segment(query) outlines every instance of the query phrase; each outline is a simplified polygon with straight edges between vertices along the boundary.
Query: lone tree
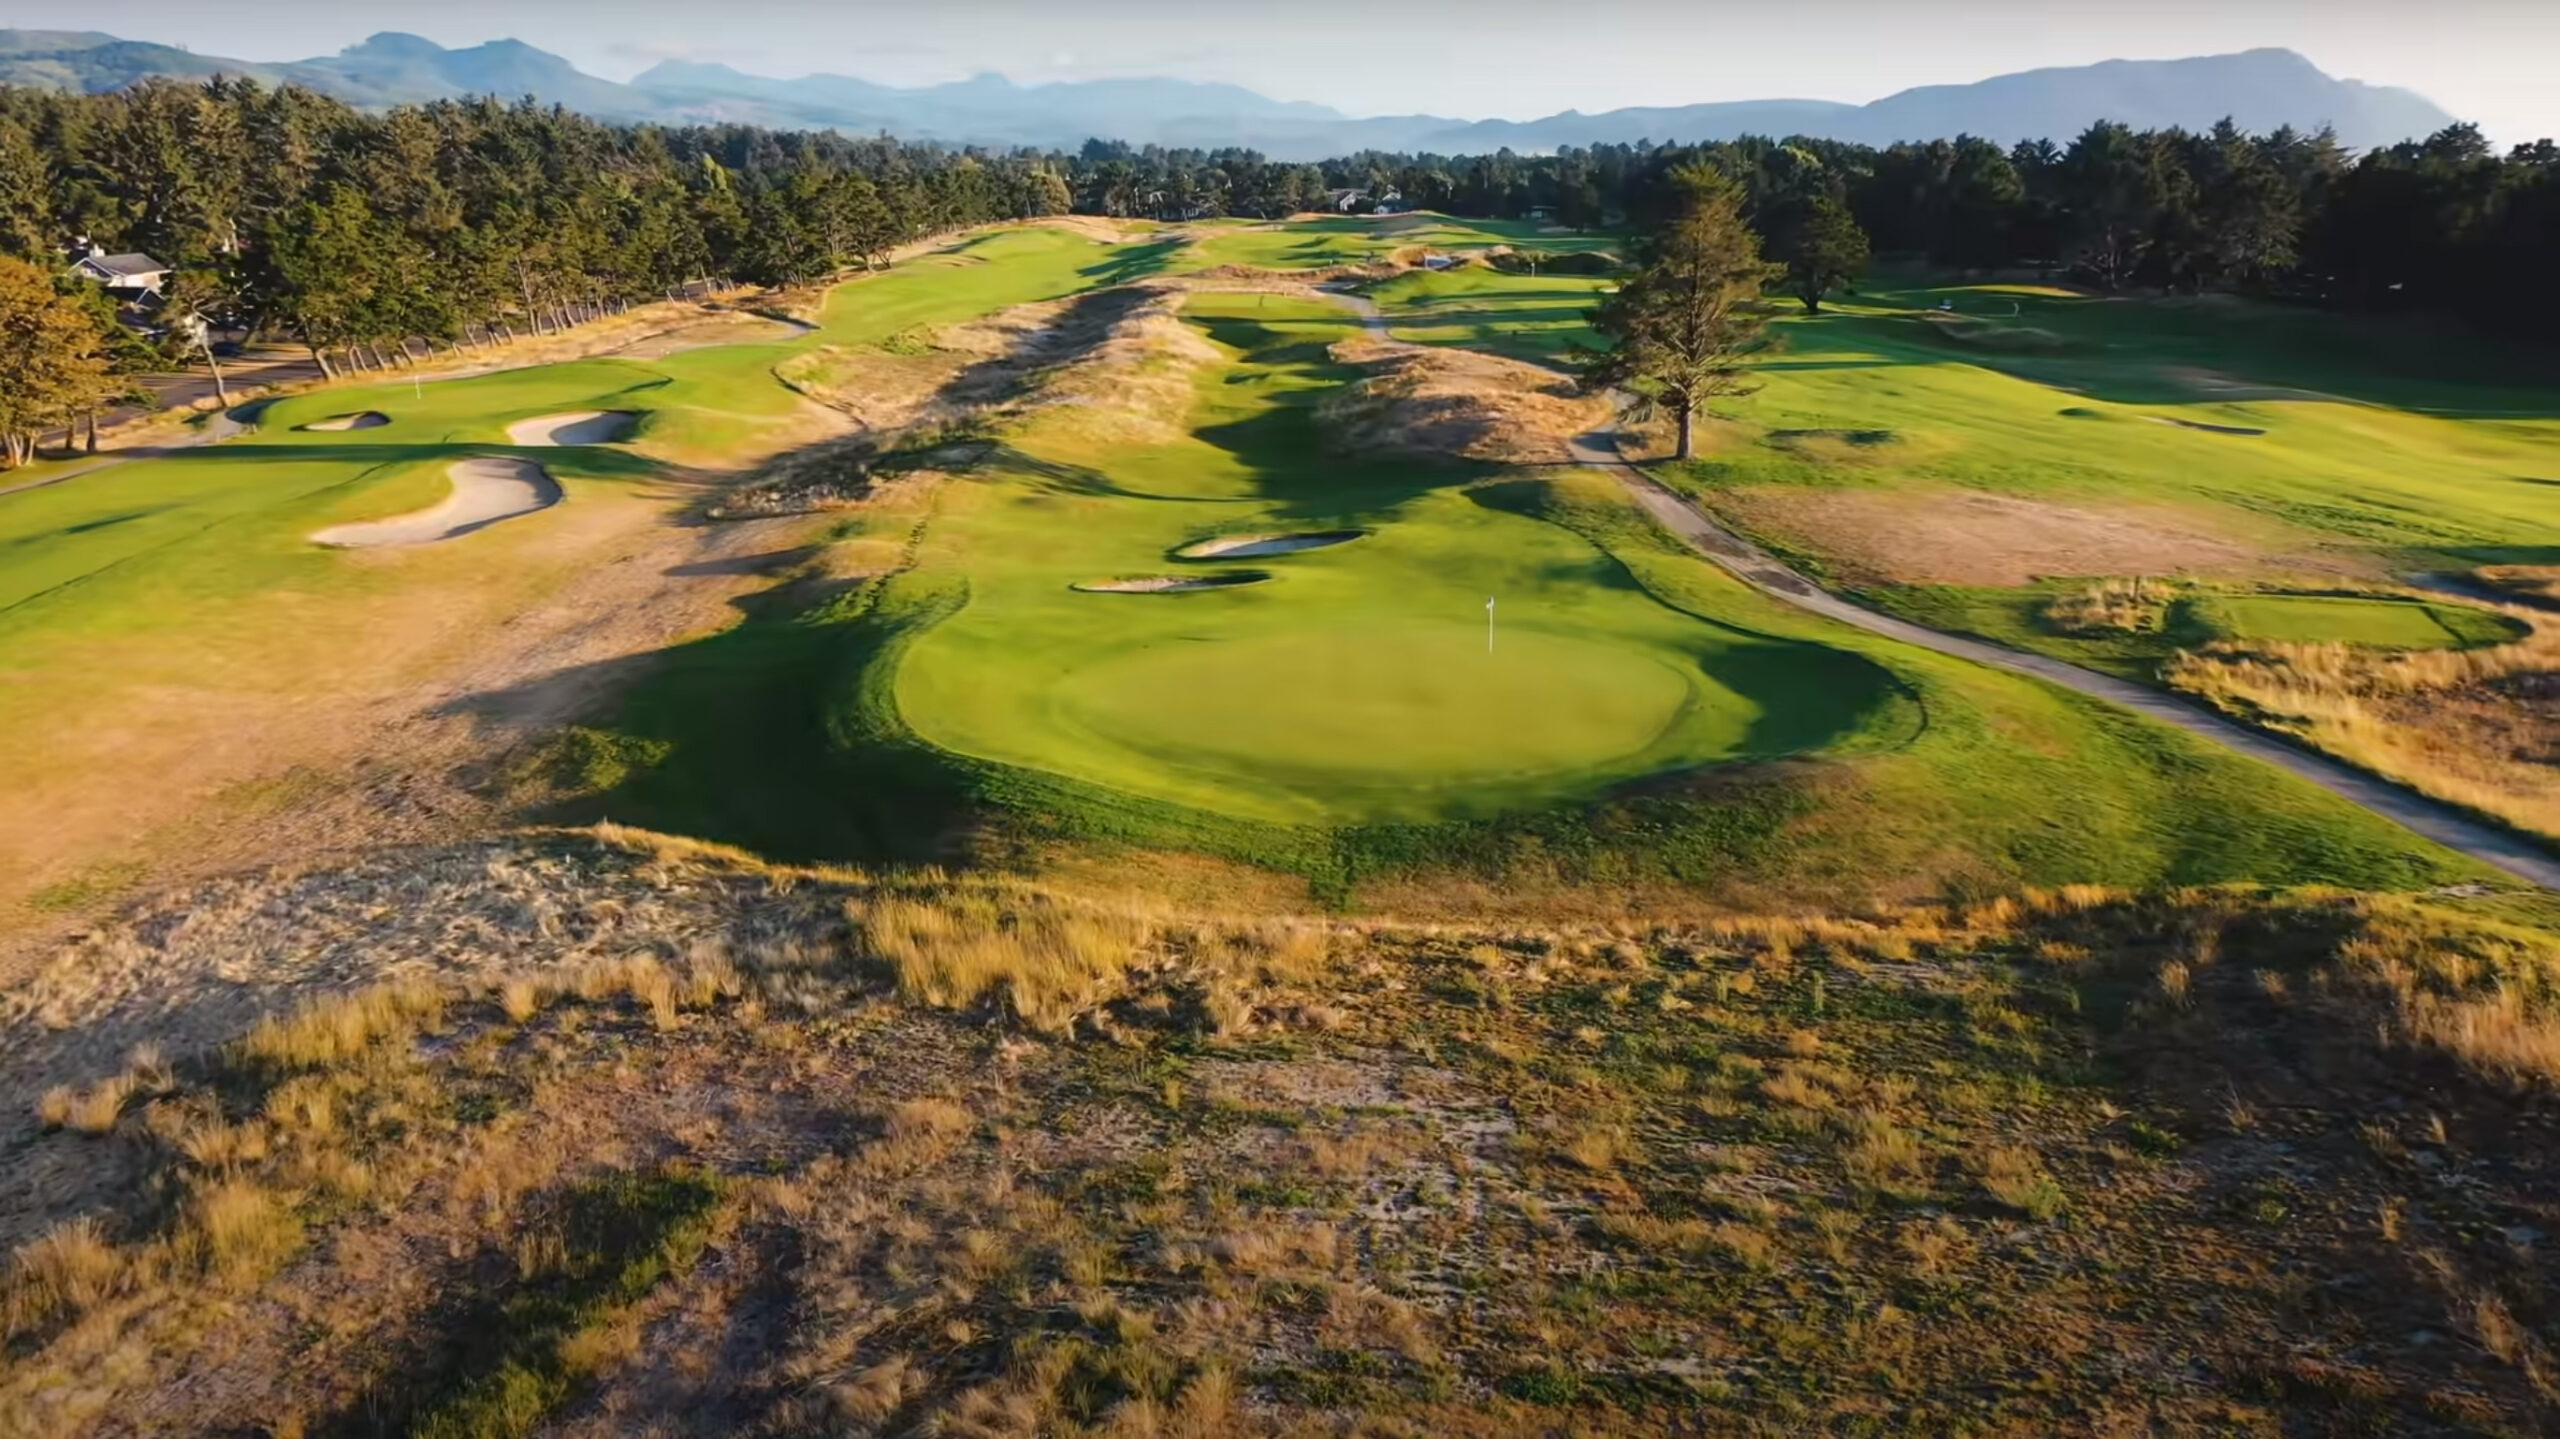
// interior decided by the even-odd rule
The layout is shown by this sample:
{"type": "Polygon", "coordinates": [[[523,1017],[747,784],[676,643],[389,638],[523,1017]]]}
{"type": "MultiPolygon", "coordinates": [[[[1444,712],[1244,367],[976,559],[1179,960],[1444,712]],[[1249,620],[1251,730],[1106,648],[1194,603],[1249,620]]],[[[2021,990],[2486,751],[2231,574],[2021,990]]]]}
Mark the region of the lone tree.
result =
{"type": "Polygon", "coordinates": [[[1813,199],[1794,218],[1782,243],[1788,289],[1798,297],[1808,313],[1818,313],[1822,298],[1833,289],[1847,285],[1864,272],[1869,256],[1868,238],[1846,206],[1826,196],[1813,199]]]}
{"type": "Polygon", "coordinates": [[[1693,166],[1673,172],[1674,197],[1669,216],[1637,249],[1638,272],[1590,313],[1591,324],[1609,346],[1593,355],[1582,371],[1586,389],[1626,388],[1636,396],[1641,410],[1668,409],[1678,420],[1678,459],[1694,456],[1694,419],[1714,398],[1747,393],[1754,387],[1745,378],[1745,360],[1758,348],[1765,319],[1757,301],[1774,268],[1762,260],[1757,237],[1742,217],[1743,193],[1733,182],[1709,167],[1693,166]]]}

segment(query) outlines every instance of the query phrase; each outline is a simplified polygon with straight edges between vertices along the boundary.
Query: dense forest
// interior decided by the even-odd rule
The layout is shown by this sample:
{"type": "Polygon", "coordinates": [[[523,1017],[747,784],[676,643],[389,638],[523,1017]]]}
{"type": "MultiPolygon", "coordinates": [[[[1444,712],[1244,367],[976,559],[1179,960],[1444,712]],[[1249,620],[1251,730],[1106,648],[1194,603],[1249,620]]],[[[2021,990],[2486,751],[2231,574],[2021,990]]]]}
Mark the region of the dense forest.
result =
{"type": "MultiPolygon", "coordinates": [[[[2107,289],[2237,287],[2338,307],[2448,309],[2489,325],[2543,332],[2560,320],[2560,148],[2547,141],[2500,156],[2470,127],[2355,157],[2321,133],[2137,132],[2103,123],[2068,141],[2001,147],[1969,138],[1881,148],[1808,139],[1570,149],[1551,156],[1352,156],[1318,165],[1275,164],[1250,151],[1179,151],[1091,142],[1076,154],[962,151],[826,132],[612,126],[530,102],[446,102],[370,115],[305,91],[221,78],[201,85],[156,80],[103,96],[0,88],[0,251],[53,268],[74,240],[151,255],[178,268],[169,303],[183,315],[302,342],[342,363],[377,364],[414,342],[466,343],[556,325],[707,277],[796,284],[874,262],[900,244],[977,223],[1063,212],[1180,219],[1389,203],[1479,217],[1545,216],[1578,229],[1651,224],[1675,169],[1704,162],[1743,188],[1747,217],[1779,260],[1852,217],[1873,247],[1979,273],[2028,267],[2107,289]]],[[[21,384],[0,429],[20,433],[95,404],[96,395],[37,397],[21,384]]]]}

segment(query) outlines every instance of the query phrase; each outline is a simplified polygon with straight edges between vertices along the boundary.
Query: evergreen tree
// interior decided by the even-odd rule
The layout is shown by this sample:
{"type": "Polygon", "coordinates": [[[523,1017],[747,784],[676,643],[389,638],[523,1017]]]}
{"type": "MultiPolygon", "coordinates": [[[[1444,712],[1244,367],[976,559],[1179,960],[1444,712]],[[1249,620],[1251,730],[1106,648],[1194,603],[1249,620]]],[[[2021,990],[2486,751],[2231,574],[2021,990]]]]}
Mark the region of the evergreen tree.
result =
{"type": "Polygon", "coordinates": [[[1746,360],[1757,347],[1765,319],[1758,301],[1772,268],[1761,259],[1758,238],[1742,218],[1742,189],[1711,167],[1693,166],[1671,175],[1671,212],[1662,227],[1639,246],[1637,273],[1591,312],[1591,324],[1609,344],[1585,365],[1582,381],[1591,388],[1626,387],[1644,406],[1667,409],[1678,423],[1678,459],[1694,457],[1694,420],[1715,398],[1747,393],[1746,360]]]}
{"type": "Polygon", "coordinates": [[[1821,299],[1833,289],[1849,284],[1864,272],[1869,256],[1867,237],[1846,206],[1824,195],[1805,204],[1780,241],[1779,250],[1790,291],[1798,297],[1808,313],[1819,312],[1821,299]]]}

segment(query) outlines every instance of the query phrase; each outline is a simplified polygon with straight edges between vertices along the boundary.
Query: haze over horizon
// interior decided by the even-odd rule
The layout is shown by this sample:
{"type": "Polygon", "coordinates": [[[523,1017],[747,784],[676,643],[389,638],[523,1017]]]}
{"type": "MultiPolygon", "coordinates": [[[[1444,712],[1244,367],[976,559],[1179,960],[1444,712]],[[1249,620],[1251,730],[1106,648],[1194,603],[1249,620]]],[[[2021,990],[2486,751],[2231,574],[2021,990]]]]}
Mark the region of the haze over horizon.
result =
{"type": "Polygon", "coordinates": [[[1971,82],[2002,72],[2115,59],[2162,59],[2274,46],[2297,50],[2334,76],[2412,89],[2480,126],[2501,146],[2560,134],[2560,87],[2549,83],[2547,56],[2560,52],[2560,6],[2524,0],[2447,0],[2413,24],[2405,7],[2369,0],[2322,6],[2298,0],[2160,0],[2136,27],[2121,12],[2058,14],[2019,0],[1982,0],[1932,15],[1883,0],[1806,0],[1784,7],[1589,0],[1560,23],[1553,5],[1484,0],[1444,13],[1339,0],[1303,0],[1285,25],[1245,12],[1219,15],[1173,0],[1102,0],[1071,8],[1025,0],[959,0],[931,7],[857,0],[821,9],[775,0],[731,0],[713,9],[665,0],[448,1],[430,8],[352,0],[248,0],[215,8],[194,0],[15,0],[0,11],[0,27],[94,30],[250,60],[288,60],[332,53],[385,29],[411,32],[452,47],[510,38],[562,55],[591,74],[624,81],[665,59],[704,61],[776,78],[828,72],[913,87],[997,72],[1021,84],[1151,75],[1239,84],[1276,99],[1317,102],[1357,117],[1424,112],[1466,119],[1527,119],[1563,111],[1785,97],[1864,103],[1912,86],[1971,82]]]}

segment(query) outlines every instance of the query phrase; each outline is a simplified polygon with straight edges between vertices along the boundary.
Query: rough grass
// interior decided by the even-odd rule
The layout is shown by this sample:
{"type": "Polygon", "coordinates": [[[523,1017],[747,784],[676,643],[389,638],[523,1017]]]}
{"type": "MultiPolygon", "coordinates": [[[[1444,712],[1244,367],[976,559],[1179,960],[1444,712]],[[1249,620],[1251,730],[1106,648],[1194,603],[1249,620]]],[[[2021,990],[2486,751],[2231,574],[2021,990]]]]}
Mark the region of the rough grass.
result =
{"type": "MultiPolygon", "coordinates": [[[[2553,1421],[2547,1299],[2516,1226],[2554,1200],[2533,1154],[2560,1074],[2560,945],[2547,930],[2426,903],[2310,893],[2030,891],[1943,905],[1579,927],[1250,922],[982,880],[900,883],[765,869],[679,846],[637,844],[588,880],[598,913],[654,893],[659,908],[617,940],[680,958],[602,968],[529,937],[513,974],[449,987],[436,1030],[391,1028],[293,1073],[219,1055],[128,1110],[112,1139],[61,1131],[18,1151],[33,1163],[92,1162],[77,1212],[20,1250],[0,1284],[12,1340],[0,1363],[0,1433],[57,1436],[236,1430],[327,1433],[365,1422],[438,1435],[779,1432],[1290,1434],[1351,1423],[1466,1434],[1847,1433],[1882,1408],[1935,1430],[2290,1434],[2309,1421],[2419,1435],[2540,1431],[2553,1421]],[[1020,1013],[1011,996],[1054,976],[1057,954],[1027,940],[961,971],[923,959],[990,927],[1051,935],[1100,913],[1113,932],[1049,1015],[1020,1013]],[[213,1127],[261,1136],[217,1151],[213,1127]]],[[[413,1013],[408,982],[390,1002],[305,1007],[315,1033],[349,1012],[413,1013]]]]}
{"type": "Polygon", "coordinates": [[[2164,669],[2167,682],[2259,724],[2298,736],[2319,748],[2430,793],[2545,835],[2560,835],[2560,785],[2549,759],[2560,731],[2560,628],[2548,615],[2515,607],[2503,615],[2526,639],[2484,648],[2401,651],[2356,644],[2224,643],[2177,655],[2164,669]]]}
{"type": "Polygon", "coordinates": [[[2158,631],[2166,628],[2169,606],[2179,595],[2174,584],[2147,578],[2101,580],[2063,593],[2044,604],[2043,617],[2058,630],[2074,635],[2135,634],[2158,631]]]}
{"type": "Polygon", "coordinates": [[[1518,465],[1567,463],[1569,442],[1608,426],[1612,413],[1606,398],[1581,392],[1572,381],[1523,363],[1488,355],[1383,342],[1362,336],[1332,346],[1332,359],[1360,370],[1362,376],[1329,395],[1318,408],[1319,418],[1336,432],[1337,443],[1358,451],[1518,465]]]}

